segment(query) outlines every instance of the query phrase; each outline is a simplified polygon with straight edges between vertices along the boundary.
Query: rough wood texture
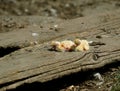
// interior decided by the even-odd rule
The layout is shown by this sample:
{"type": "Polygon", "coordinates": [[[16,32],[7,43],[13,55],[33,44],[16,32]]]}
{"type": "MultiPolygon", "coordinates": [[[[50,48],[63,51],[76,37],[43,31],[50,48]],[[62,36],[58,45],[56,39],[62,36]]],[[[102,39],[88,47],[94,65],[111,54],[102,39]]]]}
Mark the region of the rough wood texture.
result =
{"type": "Polygon", "coordinates": [[[40,82],[45,82],[62,77],[66,75],[70,75],[70,74],[82,71],[103,67],[104,65],[119,61],[120,61],[120,14],[119,10],[114,12],[106,13],[104,14],[87,17],[80,18],[72,20],[66,21],[61,22],[63,23],[58,23],[58,27],[57,30],[53,28],[54,25],[45,24],[41,29],[39,25],[33,26],[29,26],[22,29],[18,29],[17,31],[13,31],[4,33],[0,33],[0,47],[2,48],[13,47],[19,47],[20,49],[13,52],[5,56],[0,58],[0,90],[4,90],[14,88],[21,85],[25,83],[40,82]],[[90,45],[90,50],[85,52],[59,52],[51,51],[50,48],[49,42],[52,40],[59,40],[70,39],[72,40],[76,38],[84,38],[90,41],[93,41],[94,43],[90,45]],[[33,32],[37,32],[39,35],[35,37],[31,36],[32,31],[33,32]],[[34,44],[35,40],[39,44],[34,44]],[[33,44],[31,44],[32,41],[33,44]]]}

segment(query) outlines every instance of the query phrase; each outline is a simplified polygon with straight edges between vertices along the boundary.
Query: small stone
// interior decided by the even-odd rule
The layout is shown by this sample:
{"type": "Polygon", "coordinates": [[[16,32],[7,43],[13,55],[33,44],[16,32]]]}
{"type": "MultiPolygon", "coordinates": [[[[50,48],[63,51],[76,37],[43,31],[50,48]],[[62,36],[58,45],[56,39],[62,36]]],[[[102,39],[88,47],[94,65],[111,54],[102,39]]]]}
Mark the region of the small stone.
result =
{"type": "Polygon", "coordinates": [[[54,24],[54,28],[58,28],[58,27],[57,23],[55,26],[54,24]]]}
{"type": "Polygon", "coordinates": [[[38,33],[32,33],[32,36],[35,37],[39,35],[38,33]]]}

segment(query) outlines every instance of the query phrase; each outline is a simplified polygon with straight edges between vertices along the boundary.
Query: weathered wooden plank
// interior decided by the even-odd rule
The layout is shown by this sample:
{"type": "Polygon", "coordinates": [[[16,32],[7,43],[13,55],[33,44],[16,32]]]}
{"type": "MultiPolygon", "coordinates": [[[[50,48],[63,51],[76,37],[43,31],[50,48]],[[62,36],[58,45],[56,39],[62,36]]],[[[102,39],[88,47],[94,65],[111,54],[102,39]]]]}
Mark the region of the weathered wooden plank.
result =
{"type": "MultiPolygon", "coordinates": [[[[102,67],[107,64],[115,62],[120,61],[120,22],[119,11],[115,11],[117,12],[103,14],[95,16],[86,17],[63,22],[58,24],[58,29],[56,32],[54,29],[44,28],[42,29],[37,26],[36,27],[32,27],[30,26],[19,31],[14,31],[6,33],[1,33],[0,36],[0,46],[2,47],[6,46],[7,47],[12,45],[13,46],[19,46],[20,44],[24,45],[19,47],[23,49],[20,49],[10,54],[0,58],[0,89],[2,90],[14,88],[25,83],[31,83],[36,81],[43,82],[49,81],[67,75],[78,72],[97,68],[102,67]],[[52,39],[53,40],[73,39],[77,37],[82,38],[86,38],[87,40],[95,42],[90,46],[90,50],[85,52],[63,52],[49,51],[50,47],[49,43],[52,39]],[[36,39],[32,38],[31,34],[30,29],[32,30],[34,29],[39,35],[36,39]],[[24,46],[26,42],[25,41],[31,42],[38,41],[39,44],[33,45],[28,47],[24,46]],[[13,34],[14,36],[16,40],[13,40],[13,34]],[[107,20],[103,23],[103,19],[107,20]],[[23,30],[24,31],[24,35],[26,36],[23,36],[23,30]],[[45,32],[45,29],[49,29],[47,30],[45,32]],[[73,22],[72,24],[70,23],[73,22]]],[[[50,26],[47,27],[51,27],[51,24],[50,26]]]]}

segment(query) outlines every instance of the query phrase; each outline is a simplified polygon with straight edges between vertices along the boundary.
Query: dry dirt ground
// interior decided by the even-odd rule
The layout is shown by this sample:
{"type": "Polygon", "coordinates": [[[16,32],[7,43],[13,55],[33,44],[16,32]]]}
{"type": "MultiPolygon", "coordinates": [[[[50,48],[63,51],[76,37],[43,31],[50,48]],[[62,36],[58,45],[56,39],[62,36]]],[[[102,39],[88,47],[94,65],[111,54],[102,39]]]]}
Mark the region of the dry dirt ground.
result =
{"type": "Polygon", "coordinates": [[[0,15],[30,15],[34,15],[49,16],[61,18],[66,19],[70,19],[79,17],[88,16],[97,13],[107,12],[113,10],[113,11],[120,8],[120,1],[118,0],[0,0],[0,15]]]}
{"type": "MultiPolygon", "coordinates": [[[[37,20],[35,21],[39,24],[58,22],[59,22],[63,21],[67,19],[71,19],[81,17],[93,15],[97,13],[101,13],[110,11],[120,9],[120,0],[0,0],[0,15],[3,16],[7,16],[7,15],[11,16],[12,15],[14,17],[13,15],[18,16],[23,16],[27,17],[28,15],[32,17],[32,15],[39,16],[40,14],[41,18],[41,22],[37,22],[37,20]],[[51,16],[52,17],[51,20],[47,18],[47,17],[51,16]],[[57,19],[57,21],[53,21],[55,20],[53,18],[57,19]],[[44,16],[46,17],[42,17],[43,16],[44,16]]],[[[109,90],[116,91],[120,91],[120,63],[114,64],[105,66],[104,68],[93,70],[81,74],[81,73],[78,73],[71,76],[68,76],[60,82],[61,78],[56,81],[46,83],[42,85],[42,87],[43,91],[87,91],[111,91],[109,90]],[[103,84],[99,85],[96,84],[100,81],[93,76],[96,73],[100,73],[102,77],[104,80],[103,84]]],[[[16,28],[23,28],[28,24],[26,23],[21,23],[19,24],[15,23],[7,22],[8,21],[6,18],[6,22],[8,23],[0,23],[0,32],[3,33],[14,30],[16,28]],[[4,28],[3,26],[4,24],[4,28]]],[[[15,89],[15,91],[19,90],[23,90],[25,89],[30,90],[28,89],[33,88],[35,89],[40,87],[36,85],[38,83],[34,83],[30,85],[21,86],[15,89]]],[[[5,55],[0,55],[1,57],[5,55]]],[[[21,21],[20,21],[18,22],[23,22],[21,21]]]]}

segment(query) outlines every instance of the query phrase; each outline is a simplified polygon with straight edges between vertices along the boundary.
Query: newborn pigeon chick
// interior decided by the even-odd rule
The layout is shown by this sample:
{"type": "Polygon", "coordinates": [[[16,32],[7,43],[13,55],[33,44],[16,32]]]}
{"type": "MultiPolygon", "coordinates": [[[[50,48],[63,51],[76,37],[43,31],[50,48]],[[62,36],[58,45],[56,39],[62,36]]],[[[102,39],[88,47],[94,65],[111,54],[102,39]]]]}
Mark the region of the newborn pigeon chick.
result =
{"type": "Polygon", "coordinates": [[[60,42],[56,41],[52,41],[51,45],[52,45],[53,48],[57,51],[63,52],[67,51],[71,51],[75,49],[76,45],[73,41],[69,40],[65,40],[60,42]]]}
{"type": "Polygon", "coordinates": [[[83,40],[77,39],[74,41],[77,46],[75,49],[75,51],[84,51],[89,50],[89,44],[87,40],[83,40]]]}

